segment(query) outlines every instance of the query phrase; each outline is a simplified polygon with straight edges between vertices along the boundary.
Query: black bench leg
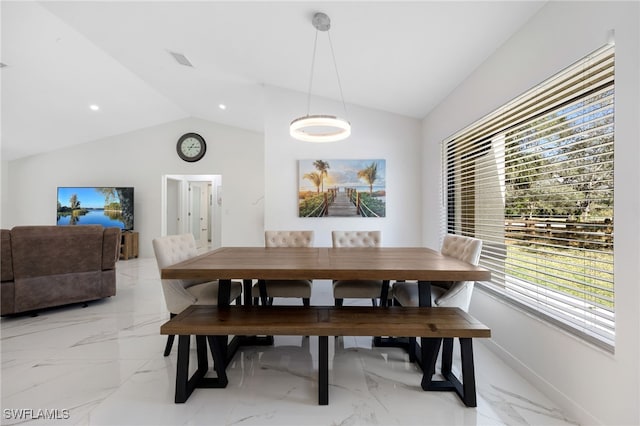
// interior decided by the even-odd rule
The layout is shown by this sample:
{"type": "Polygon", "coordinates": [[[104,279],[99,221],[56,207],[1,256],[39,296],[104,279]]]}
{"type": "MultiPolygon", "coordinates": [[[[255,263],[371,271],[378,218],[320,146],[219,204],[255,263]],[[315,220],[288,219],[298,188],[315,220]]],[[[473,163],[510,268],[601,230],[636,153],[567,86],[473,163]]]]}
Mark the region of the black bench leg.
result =
{"type": "Polygon", "coordinates": [[[318,378],[319,400],[319,405],[328,405],[328,336],[319,336],[319,363],[318,378]]]}
{"type": "Polygon", "coordinates": [[[178,338],[178,352],[177,363],[176,380],[175,399],[175,403],[184,403],[187,399],[190,393],[188,391],[188,374],[189,360],[190,336],[180,335],[178,338]]]}
{"type": "Polygon", "coordinates": [[[460,338],[462,371],[463,385],[463,393],[462,397],[463,401],[467,407],[477,407],[476,394],[475,375],[472,342],[472,338],[460,338]]]}
{"type": "Polygon", "coordinates": [[[178,353],[176,377],[175,403],[185,403],[195,388],[222,388],[226,387],[228,382],[225,370],[226,365],[223,353],[222,348],[226,346],[226,341],[227,336],[195,336],[196,340],[197,357],[198,367],[195,373],[189,379],[189,367],[190,335],[180,335],[178,342],[178,353]],[[207,345],[207,338],[211,347],[214,360],[214,366],[218,375],[216,378],[209,378],[205,377],[208,370],[207,345]],[[217,340],[220,337],[226,340],[217,340]]]}
{"type": "Polygon", "coordinates": [[[190,335],[180,335],[178,345],[178,354],[176,380],[175,403],[185,403],[195,388],[199,386],[208,369],[208,364],[205,340],[205,336],[196,336],[197,350],[197,355],[198,367],[196,372],[189,379],[189,361],[190,335]]]}
{"type": "Polygon", "coordinates": [[[443,366],[442,374],[445,379],[440,381],[432,380],[435,369],[435,364],[442,339],[428,338],[421,339],[423,362],[423,376],[421,385],[424,391],[455,391],[467,407],[477,407],[476,395],[475,376],[472,343],[472,338],[460,338],[462,373],[462,382],[455,376],[451,370],[451,355],[453,344],[453,338],[448,343],[445,339],[445,344],[443,348],[443,366]]]}

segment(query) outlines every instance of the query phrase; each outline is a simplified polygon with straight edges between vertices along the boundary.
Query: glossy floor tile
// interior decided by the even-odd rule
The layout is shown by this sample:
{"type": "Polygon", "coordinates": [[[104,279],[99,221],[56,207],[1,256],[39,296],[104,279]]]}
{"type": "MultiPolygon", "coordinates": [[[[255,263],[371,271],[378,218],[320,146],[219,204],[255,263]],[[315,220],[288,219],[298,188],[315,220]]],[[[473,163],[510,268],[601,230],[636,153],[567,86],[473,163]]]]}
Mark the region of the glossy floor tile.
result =
{"type": "MultiPolygon", "coordinates": [[[[76,305],[44,311],[34,316],[1,318],[1,425],[378,425],[573,425],[551,401],[505,365],[478,340],[474,344],[478,408],[466,408],[454,393],[423,392],[420,388],[421,374],[400,348],[374,348],[370,337],[330,338],[329,406],[317,406],[317,337],[277,336],[273,347],[242,347],[228,367],[229,386],[225,389],[196,389],[185,404],[173,404],[177,346],[166,359],[162,354],[166,338],[159,334],[160,325],[168,319],[154,258],[117,262],[117,295],[109,299],[90,303],[86,308],[76,305]]],[[[315,281],[313,291],[312,304],[333,304],[329,281],[315,281]]]]}

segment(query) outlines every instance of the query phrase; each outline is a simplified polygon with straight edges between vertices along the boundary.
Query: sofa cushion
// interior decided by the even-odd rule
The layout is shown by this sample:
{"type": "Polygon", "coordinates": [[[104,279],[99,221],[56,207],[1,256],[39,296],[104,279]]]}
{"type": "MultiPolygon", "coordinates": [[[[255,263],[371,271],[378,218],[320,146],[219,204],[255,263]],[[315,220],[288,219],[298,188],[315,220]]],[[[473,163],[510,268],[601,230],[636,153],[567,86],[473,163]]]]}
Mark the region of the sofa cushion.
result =
{"type": "Polygon", "coordinates": [[[82,272],[98,271],[102,270],[103,236],[103,226],[84,226],[70,227],[48,226],[18,226],[11,229],[11,243],[13,251],[13,273],[16,281],[27,278],[82,272]]]}

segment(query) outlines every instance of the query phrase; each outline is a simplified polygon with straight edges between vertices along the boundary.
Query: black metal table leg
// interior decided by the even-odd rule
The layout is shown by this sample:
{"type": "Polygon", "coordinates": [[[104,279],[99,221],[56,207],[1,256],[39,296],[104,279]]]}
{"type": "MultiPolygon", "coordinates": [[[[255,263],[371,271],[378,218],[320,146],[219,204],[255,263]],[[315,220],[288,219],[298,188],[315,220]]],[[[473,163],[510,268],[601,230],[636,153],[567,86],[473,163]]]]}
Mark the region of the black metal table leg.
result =
{"type": "MultiPolygon", "coordinates": [[[[424,371],[421,346],[418,345],[415,337],[374,337],[373,343],[375,347],[398,347],[403,349],[409,353],[409,362],[414,362],[420,366],[424,371]]],[[[431,294],[431,281],[418,281],[419,301],[419,307],[432,307],[431,294]]],[[[384,295],[385,283],[383,280],[383,291],[381,296],[384,295]]],[[[388,294],[388,281],[387,284],[387,296],[388,294]]]]}
{"type": "MultiPolygon", "coordinates": [[[[230,305],[231,279],[219,279],[218,282],[218,307],[225,307],[230,305]]],[[[228,342],[228,336],[223,342],[220,338],[221,349],[220,347],[224,360],[229,360],[233,357],[238,346],[234,346],[232,351],[229,351],[228,342]]],[[[226,370],[226,361],[225,362],[224,366],[226,370]]]]}
{"type": "Polygon", "coordinates": [[[443,341],[442,350],[441,373],[444,375],[451,372],[452,367],[453,353],[453,338],[444,338],[443,341]]]}
{"type": "Polygon", "coordinates": [[[221,350],[223,343],[227,340],[227,336],[207,336],[207,338],[214,362],[214,368],[216,371],[219,387],[225,387],[228,383],[228,379],[226,373],[226,368],[227,363],[225,359],[221,350]]]}
{"type": "Polygon", "coordinates": [[[230,304],[231,279],[221,279],[217,281],[219,282],[218,291],[218,305],[219,307],[231,305],[230,304]]]}
{"type": "Polygon", "coordinates": [[[383,280],[382,287],[381,286],[380,306],[385,308],[388,304],[389,288],[389,280],[383,280]]]}
{"type": "Polygon", "coordinates": [[[266,285],[266,281],[264,280],[258,280],[258,285],[260,297],[261,304],[264,306],[268,306],[268,297],[266,285]]]}
{"type": "Polygon", "coordinates": [[[319,336],[319,360],[318,379],[319,401],[319,405],[328,405],[328,336],[319,336]]]}
{"type": "Polygon", "coordinates": [[[423,390],[426,390],[425,383],[427,388],[432,381],[432,378],[435,373],[435,367],[440,347],[442,342],[442,338],[420,338],[421,342],[420,346],[421,352],[423,376],[422,383],[423,390]]]}
{"type": "Polygon", "coordinates": [[[431,281],[418,281],[419,299],[419,307],[432,307],[431,294],[431,281]]]}
{"type": "Polygon", "coordinates": [[[253,280],[249,279],[244,279],[243,282],[243,305],[247,306],[251,306],[253,304],[252,301],[252,288],[253,280]]]}

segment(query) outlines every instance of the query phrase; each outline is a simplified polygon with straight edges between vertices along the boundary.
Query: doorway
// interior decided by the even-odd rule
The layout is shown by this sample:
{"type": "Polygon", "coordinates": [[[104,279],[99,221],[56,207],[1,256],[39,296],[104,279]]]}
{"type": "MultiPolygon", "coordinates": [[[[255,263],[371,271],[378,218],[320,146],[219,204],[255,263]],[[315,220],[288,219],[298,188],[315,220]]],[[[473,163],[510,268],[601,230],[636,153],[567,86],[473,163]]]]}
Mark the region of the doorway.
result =
{"type": "Polygon", "coordinates": [[[189,232],[193,234],[198,248],[217,248],[221,246],[221,175],[164,175],[162,181],[162,206],[161,231],[162,235],[171,235],[189,232]]]}

